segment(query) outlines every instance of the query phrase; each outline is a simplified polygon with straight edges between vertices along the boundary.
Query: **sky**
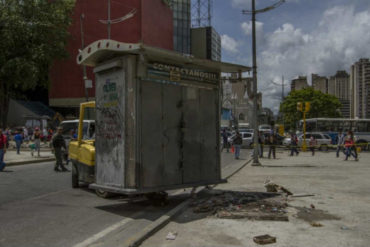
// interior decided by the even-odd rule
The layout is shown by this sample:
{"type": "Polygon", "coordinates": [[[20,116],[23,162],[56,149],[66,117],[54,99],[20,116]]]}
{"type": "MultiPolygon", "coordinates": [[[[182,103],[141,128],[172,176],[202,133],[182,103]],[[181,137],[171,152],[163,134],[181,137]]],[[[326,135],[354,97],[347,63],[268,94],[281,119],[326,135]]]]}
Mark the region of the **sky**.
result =
{"type": "MultiPolygon", "coordinates": [[[[361,58],[370,58],[370,0],[286,0],[284,4],[275,9],[257,15],[256,29],[257,33],[257,46],[258,88],[263,94],[263,107],[269,107],[277,114],[281,97],[282,86],[274,85],[271,81],[281,84],[283,75],[285,79],[285,92],[290,91],[290,80],[300,75],[305,75],[309,77],[309,84],[312,72],[323,76],[333,76],[337,70],[345,70],[349,72],[350,66],[361,58]]],[[[252,66],[252,58],[251,15],[242,15],[242,10],[251,10],[251,0],[213,0],[213,12],[212,25],[221,36],[222,44],[222,61],[252,66]]],[[[256,0],[257,9],[263,8],[277,2],[279,0],[256,0]]]]}

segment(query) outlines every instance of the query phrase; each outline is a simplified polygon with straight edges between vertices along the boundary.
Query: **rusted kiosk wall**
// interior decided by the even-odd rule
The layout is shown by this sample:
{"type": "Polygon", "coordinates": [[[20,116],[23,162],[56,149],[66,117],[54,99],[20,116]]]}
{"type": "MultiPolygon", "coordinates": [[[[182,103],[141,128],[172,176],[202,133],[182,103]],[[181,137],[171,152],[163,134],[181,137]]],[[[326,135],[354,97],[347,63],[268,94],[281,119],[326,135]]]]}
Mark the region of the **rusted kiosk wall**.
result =
{"type": "Polygon", "coordinates": [[[197,64],[174,52],[134,45],[130,48],[113,51],[105,51],[95,48],[96,44],[92,44],[91,54],[84,53],[78,58],[79,62],[95,66],[94,72],[96,77],[96,110],[97,114],[96,125],[96,183],[90,187],[111,191],[125,193],[140,193],[201,185],[214,184],[222,182],[221,175],[219,146],[220,106],[220,66],[214,66],[222,63],[203,64],[197,60],[197,64]]]}

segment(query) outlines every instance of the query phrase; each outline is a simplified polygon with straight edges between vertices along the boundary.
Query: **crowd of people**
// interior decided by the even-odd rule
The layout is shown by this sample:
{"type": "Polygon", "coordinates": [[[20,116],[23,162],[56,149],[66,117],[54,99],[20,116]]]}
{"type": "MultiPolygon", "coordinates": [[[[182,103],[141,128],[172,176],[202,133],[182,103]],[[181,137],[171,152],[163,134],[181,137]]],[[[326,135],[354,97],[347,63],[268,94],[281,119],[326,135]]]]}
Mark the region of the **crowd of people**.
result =
{"type": "Polygon", "coordinates": [[[56,159],[56,163],[54,169],[56,172],[63,171],[70,171],[63,165],[62,158],[62,148],[66,149],[66,144],[64,139],[62,135],[62,129],[58,128],[55,134],[53,136],[53,130],[51,129],[48,131],[44,128],[42,132],[38,127],[30,131],[27,128],[19,129],[12,133],[9,128],[4,130],[0,128],[0,171],[3,171],[6,165],[4,161],[4,156],[6,152],[9,147],[9,140],[14,140],[15,143],[16,153],[20,155],[20,151],[22,143],[32,141],[30,145],[31,153],[32,157],[36,151],[38,157],[40,157],[40,151],[41,141],[45,141],[50,140],[52,149],[54,152],[56,159]]]}
{"type": "MultiPolygon", "coordinates": [[[[338,157],[341,151],[345,156],[344,160],[346,161],[352,156],[358,162],[358,155],[357,148],[354,135],[352,131],[348,131],[346,134],[340,131],[337,137],[336,144],[336,157],[338,157]]],[[[277,134],[272,131],[269,133],[258,132],[258,154],[260,158],[263,158],[264,150],[264,146],[267,146],[269,148],[268,155],[269,160],[271,156],[276,160],[276,148],[278,144],[277,134]]],[[[240,155],[240,150],[243,144],[243,140],[241,134],[237,131],[231,143],[229,141],[228,134],[225,128],[222,133],[223,145],[222,150],[225,149],[229,153],[230,146],[234,153],[235,159],[239,159],[240,155]]],[[[290,156],[299,155],[298,146],[299,142],[296,134],[292,133],[291,136],[290,150],[289,153],[290,156]]],[[[314,136],[312,134],[308,141],[308,147],[313,157],[315,154],[315,150],[319,148],[318,143],[314,136]]]]}

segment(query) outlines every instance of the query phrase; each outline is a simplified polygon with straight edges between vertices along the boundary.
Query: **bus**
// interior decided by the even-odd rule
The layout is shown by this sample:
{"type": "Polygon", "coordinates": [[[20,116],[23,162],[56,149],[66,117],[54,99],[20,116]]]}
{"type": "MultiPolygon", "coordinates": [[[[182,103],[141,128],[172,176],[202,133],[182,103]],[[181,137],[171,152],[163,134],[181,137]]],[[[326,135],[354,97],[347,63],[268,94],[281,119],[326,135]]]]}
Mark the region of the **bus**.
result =
{"type": "MultiPolygon", "coordinates": [[[[354,132],[355,140],[356,138],[356,143],[362,144],[362,147],[365,149],[369,147],[368,143],[370,142],[370,119],[356,119],[334,118],[312,118],[310,119],[306,119],[306,132],[322,132],[329,135],[332,139],[332,143],[336,144],[337,136],[339,131],[346,132],[350,130],[354,132]]],[[[299,131],[303,131],[303,120],[299,120],[299,131]]]]}

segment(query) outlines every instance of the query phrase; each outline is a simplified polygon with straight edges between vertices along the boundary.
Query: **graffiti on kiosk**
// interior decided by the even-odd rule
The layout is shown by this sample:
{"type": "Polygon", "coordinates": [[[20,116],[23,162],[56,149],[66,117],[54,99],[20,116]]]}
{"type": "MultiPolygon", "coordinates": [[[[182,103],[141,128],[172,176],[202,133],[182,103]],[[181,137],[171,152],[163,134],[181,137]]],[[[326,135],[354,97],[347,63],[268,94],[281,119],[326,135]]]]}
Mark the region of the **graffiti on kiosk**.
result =
{"type": "Polygon", "coordinates": [[[110,107],[117,106],[118,104],[118,99],[117,86],[116,82],[112,81],[111,79],[107,79],[104,85],[103,86],[104,107],[110,107]]]}
{"type": "Polygon", "coordinates": [[[120,110],[118,102],[119,97],[118,96],[119,88],[117,88],[117,83],[111,79],[107,79],[104,84],[102,88],[103,93],[102,98],[102,104],[96,108],[101,113],[101,117],[97,124],[98,128],[98,135],[103,138],[107,140],[113,140],[117,141],[122,139],[122,135],[121,126],[123,119],[120,110]]]}

